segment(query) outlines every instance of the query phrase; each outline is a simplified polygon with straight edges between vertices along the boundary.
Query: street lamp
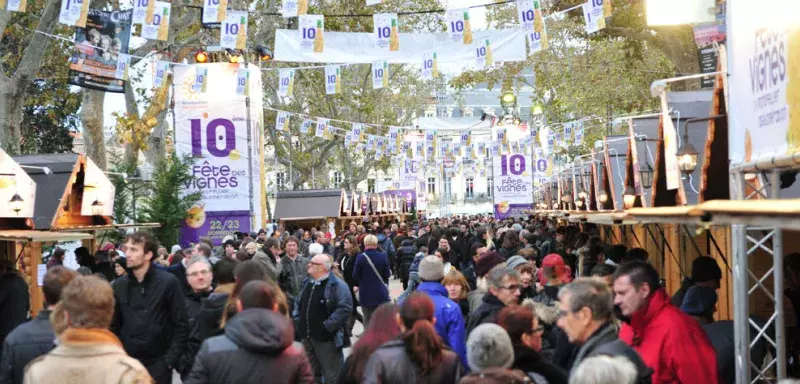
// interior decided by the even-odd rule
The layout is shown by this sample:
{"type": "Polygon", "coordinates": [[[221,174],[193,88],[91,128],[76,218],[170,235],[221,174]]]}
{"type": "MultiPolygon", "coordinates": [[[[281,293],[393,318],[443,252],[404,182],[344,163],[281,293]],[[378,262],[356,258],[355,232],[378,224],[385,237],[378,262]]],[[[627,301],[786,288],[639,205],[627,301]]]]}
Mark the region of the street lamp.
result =
{"type": "Polygon", "coordinates": [[[654,171],[650,163],[646,161],[646,168],[640,171],[641,181],[643,188],[648,189],[652,187],[654,171]]]}
{"type": "Polygon", "coordinates": [[[580,209],[583,207],[584,203],[585,202],[581,199],[580,199],[575,202],[576,207],[580,209]]]}
{"type": "Polygon", "coordinates": [[[543,113],[543,108],[541,105],[537,103],[531,107],[531,114],[535,116],[542,115],[543,113]]]}
{"type": "Polygon", "coordinates": [[[628,209],[634,206],[635,200],[637,196],[636,196],[634,188],[632,186],[628,186],[625,190],[623,196],[623,200],[625,209],[628,209]]]}
{"type": "Polygon", "coordinates": [[[24,199],[17,193],[15,193],[10,200],[9,203],[11,207],[12,211],[14,211],[18,216],[21,209],[22,211],[22,206],[24,202],[24,199]]]}
{"type": "Polygon", "coordinates": [[[601,190],[599,193],[598,197],[598,201],[603,207],[608,201],[608,195],[606,191],[605,190],[601,190]]]}
{"type": "Polygon", "coordinates": [[[683,144],[676,154],[678,162],[678,165],[682,173],[687,174],[693,173],[697,165],[698,156],[698,152],[694,146],[688,141],[688,135],[686,135],[683,140],[683,144]]]}
{"type": "Polygon", "coordinates": [[[104,204],[98,200],[96,199],[92,202],[91,207],[93,216],[101,216],[103,213],[103,208],[104,204]]]}

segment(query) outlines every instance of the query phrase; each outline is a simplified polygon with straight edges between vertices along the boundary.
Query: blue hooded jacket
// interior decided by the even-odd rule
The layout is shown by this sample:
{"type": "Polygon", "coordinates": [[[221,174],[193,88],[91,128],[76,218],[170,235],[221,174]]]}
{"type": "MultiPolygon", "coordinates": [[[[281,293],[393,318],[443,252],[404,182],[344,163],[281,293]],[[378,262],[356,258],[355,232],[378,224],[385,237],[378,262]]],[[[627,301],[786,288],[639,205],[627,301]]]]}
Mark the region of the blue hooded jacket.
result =
{"type": "Polygon", "coordinates": [[[466,356],[466,339],[465,322],[458,304],[449,299],[446,288],[438,282],[421,282],[417,288],[417,292],[424,292],[430,297],[434,304],[436,322],[434,326],[437,333],[444,341],[459,357],[464,367],[469,367],[466,356]]]}

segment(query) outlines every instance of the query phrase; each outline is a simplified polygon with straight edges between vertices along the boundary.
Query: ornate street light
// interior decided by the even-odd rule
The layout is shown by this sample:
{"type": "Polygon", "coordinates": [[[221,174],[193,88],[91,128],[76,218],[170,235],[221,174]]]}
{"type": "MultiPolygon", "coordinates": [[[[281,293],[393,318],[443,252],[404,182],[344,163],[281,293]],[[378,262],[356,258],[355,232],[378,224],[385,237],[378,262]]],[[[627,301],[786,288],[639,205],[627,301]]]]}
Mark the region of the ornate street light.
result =
{"type": "Polygon", "coordinates": [[[634,206],[635,200],[637,196],[636,196],[634,188],[632,186],[628,186],[625,190],[623,196],[623,200],[625,209],[628,209],[634,206]]]}
{"type": "Polygon", "coordinates": [[[585,202],[581,199],[580,199],[575,202],[576,207],[580,209],[583,207],[584,203],[585,202]]]}
{"type": "Polygon", "coordinates": [[[101,216],[103,212],[103,208],[104,204],[98,200],[96,199],[92,202],[91,207],[93,216],[101,216]]]}
{"type": "Polygon", "coordinates": [[[678,162],[678,165],[682,173],[686,174],[690,174],[694,172],[697,165],[698,157],[698,152],[694,146],[688,141],[688,135],[684,135],[683,144],[676,154],[678,162]]]}
{"type": "Polygon", "coordinates": [[[651,165],[646,160],[646,168],[640,171],[641,181],[643,188],[648,189],[652,187],[654,171],[651,165]]]}
{"type": "Polygon", "coordinates": [[[608,201],[608,195],[606,191],[605,190],[601,190],[599,193],[598,198],[598,202],[602,205],[604,206],[608,201]]]}
{"type": "Polygon", "coordinates": [[[15,193],[12,197],[9,202],[12,211],[14,211],[18,216],[21,209],[22,211],[22,206],[24,202],[24,199],[17,193],[15,193]]]}

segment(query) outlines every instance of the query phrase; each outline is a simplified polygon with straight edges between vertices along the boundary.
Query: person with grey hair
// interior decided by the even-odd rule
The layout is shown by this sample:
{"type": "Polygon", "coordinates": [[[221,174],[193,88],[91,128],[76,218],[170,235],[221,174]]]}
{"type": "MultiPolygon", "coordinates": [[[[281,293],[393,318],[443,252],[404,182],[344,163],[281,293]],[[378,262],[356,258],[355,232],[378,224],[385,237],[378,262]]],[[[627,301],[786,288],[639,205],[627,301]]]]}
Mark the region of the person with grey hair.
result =
{"type": "MultiPolygon", "coordinates": [[[[343,348],[350,346],[350,340],[345,335],[345,328],[352,310],[353,302],[346,283],[331,273],[332,265],[332,258],[325,253],[314,256],[307,264],[307,271],[308,277],[304,282],[296,297],[292,314],[295,322],[297,334],[307,353],[315,375],[322,374],[326,383],[333,383],[337,382],[343,363],[343,348]]],[[[322,382],[321,377],[316,377],[317,383],[322,382]]]]}
{"type": "Polygon", "coordinates": [[[570,379],[569,384],[633,384],[637,383],[637,371],[635,365],[623,356],[612,357],[600,355],[591,357],[586,359],[574,369],[574,373],[570,379]]]}
{"type": "Polygon", "coordinates": [[[202,342],[198,323],[203,301],[210,296],[213,290],[212,281],[214,276],[211,263],[205,256],[193,256],[186,263],[185,275],[190,287],[190,292],[186,294],[186,303],[187,317],[189,329],[189,336],[187,339],[186,346],[181,353],[175,368],[181,375],[182,379],[186,379],[192,367],[193,362],[202,342]]]}
{"type": "Polygon", "coordinates": [[[354,290],[361,306],[364,320],[363,325],[367,328],[372,312],[381,304],[391,301],[388,285],[391,273],[390,268],[390,262],[386,252],[380,251],[378,237],[371,234],[364,237],[364,252],[358,255],[356,259],[352,274],[355,284],[354,290]]]}
{"type": "Polygon", "coordinates": [[[482,303],[469,316],[467,327],[467,336],[471,333],[474,328],[481,324],[488,323],[496,323],[496,316],[505,306],[517,304],[520,293],[521,282],[521,278],[518,272],[513,269],[506,266],[497,266],[488,273],[486,281],[488,286],[488,290],[482,299],[482,303]]]}
{"type": "Polygon", "coordinates": [[[616,328],[613,323],[614,313],[613,294],[603,280],[592,278],[579,278],[561,288],[558,295],[559,300],[558,304],[559,314],[557,324],[566,334],[570,343],[580,346],[572,364],[571,377],[577,375],[576,370],[583,360],[595,356],[622,356],[632,362],[636,369],[637,383],[650,383],[652,371],[643,361],[636,351],[618,338],[616,328]]]}

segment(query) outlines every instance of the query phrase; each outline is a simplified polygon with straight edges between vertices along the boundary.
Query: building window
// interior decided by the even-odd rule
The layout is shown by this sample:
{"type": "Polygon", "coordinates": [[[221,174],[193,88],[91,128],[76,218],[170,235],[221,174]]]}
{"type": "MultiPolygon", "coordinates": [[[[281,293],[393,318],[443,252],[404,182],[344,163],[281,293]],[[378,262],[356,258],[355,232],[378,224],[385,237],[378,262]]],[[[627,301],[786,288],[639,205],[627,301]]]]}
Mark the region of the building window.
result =
{"type": "Polygon", "coordinates": [[[429,177],[427,183],[427,193],[433,195],[435,195],[436,191],[436,179],[433,177],[429,177]]]}
{"type": "Polygon", "coordinates": [[[465,184],[466,182],[466,186],[465,197],[468,198],[473,198],[474,196],[474,178],[467,178],[465,184]]]}
{"type": "Polygon", "coordinates": [[[338,187],[337,188],[343,183],[343,176],[342,172],[336,171],[334,172],[333,173],[333,181],[334,187],[338,187]]]}
{"type": "Polygon", "coordinates": [[[286,174],[282,172],[278,172],[276,175],[276,185],[278,190],[281,191],[285,190],[287,181],[286,174]]]}
{"type": "Polygon", "coordinates": [[[487,177],[487,196],[490,197],[493,195],[493,181],[492,177],[487,177]]]}
{"type": "Polygon", "coordinates": [[[435,117],[435,112],[433,111],[426,110],[425,113],[425,117],[427,118],[431,118],[435,117]]]}
{"type": "Polygon", "coordinates": [[[370,179],[367,180],[368,185],[367,188],[369,193],[375,193],[375,179],[370,178],[370,179]]]}
{"type": "Polygon", "coordinates": [[[445,177],[444,184],[444,196],[449,199],[451,198],[452,194],[452,190],[451,185],[452,187],[451,179],[453,178],[449,177],[445,177]]]}

